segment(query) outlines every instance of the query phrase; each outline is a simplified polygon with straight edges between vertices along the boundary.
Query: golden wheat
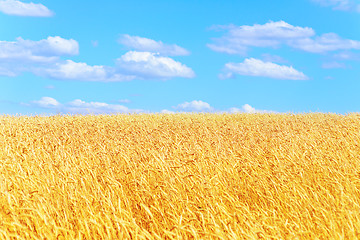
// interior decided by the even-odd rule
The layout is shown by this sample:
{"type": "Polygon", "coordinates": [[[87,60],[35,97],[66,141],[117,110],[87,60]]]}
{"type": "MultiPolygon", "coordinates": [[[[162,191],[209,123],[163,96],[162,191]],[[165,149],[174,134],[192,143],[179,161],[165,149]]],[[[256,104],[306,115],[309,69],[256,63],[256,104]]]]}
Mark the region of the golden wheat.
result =
{"type": "Polygon", "coordinates": [[[262,239],[360,239],[360,115],[311,114],[138,114],[134,115],[62,116],[46,117],[6,116],[0,117],[0,239],[262,239]]]}

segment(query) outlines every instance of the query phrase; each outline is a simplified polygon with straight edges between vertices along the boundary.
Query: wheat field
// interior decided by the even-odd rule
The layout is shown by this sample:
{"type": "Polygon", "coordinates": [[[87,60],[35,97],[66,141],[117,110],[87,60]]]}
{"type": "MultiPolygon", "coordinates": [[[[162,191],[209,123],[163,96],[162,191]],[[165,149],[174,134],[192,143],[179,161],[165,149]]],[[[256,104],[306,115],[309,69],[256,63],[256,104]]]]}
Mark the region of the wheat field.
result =
{"type": "Polygon", "coordinates": [[[341,115],[313,113],[309,114],[156,114],[51,116],[0,116],[0,239],[360,239],[360,114],[341,115]]]}

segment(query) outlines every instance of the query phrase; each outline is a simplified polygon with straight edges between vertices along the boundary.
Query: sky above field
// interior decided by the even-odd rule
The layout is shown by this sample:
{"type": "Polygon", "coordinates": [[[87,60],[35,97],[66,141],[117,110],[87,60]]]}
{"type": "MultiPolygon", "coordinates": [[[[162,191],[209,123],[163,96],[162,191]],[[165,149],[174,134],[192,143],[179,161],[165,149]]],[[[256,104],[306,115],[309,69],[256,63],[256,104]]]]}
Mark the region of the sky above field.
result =
{"type": "Polygon", "coordinates": [[[360,111],[360,0],[300,0],[296,1],[264,0],[247,1],[231,0],[158,0],[146,1],[132,0],[76,1],[42,0],[34,1],[0,0],[0,114],[95,114],[157,112],[249,112],[290,112],[294,113],[313,112],[330,112],[343,114],[360,111]]]}

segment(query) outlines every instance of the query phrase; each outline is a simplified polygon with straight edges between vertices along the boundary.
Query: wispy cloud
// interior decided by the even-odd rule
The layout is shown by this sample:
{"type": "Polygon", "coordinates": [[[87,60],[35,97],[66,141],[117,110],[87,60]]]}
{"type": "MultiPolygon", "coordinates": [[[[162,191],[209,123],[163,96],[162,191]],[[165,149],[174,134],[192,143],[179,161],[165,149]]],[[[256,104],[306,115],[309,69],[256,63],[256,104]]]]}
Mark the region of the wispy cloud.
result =
{"type": "Polygon", "coordinates": [[[280,56],[276,55],[273,55],[265,53],[260,56],[262,56],[262,60],[265,62],[284,63],[288,63],[288,61],[280,56]]]}
{"type": "Polygon", "coordinates": [[[348,11],[352,11],[359,12],[360,14],[360,5],[359,1],[355,0],[311,0],[323,6],[328,7],[332,7],[333,10],[348,11]]]}
{"type": "Polygon", "coordinates": [[[131,100],[127,99],[121,99],[117,101],[120,103],[131,103],[131,100]]]}
{"type": "Polygon", "coordinates": [[[275,22],[271,21],[263,25],[256,24],[252,26],[242,25],[244,26],[236,26],[232,25],[217,27],[221,30],[228,30],[222,37],[213,39],[213,43],[206,45],[211,49],[215,51],[224,53],[246,55],[248,51],[251,47],[269,47],[276,48],[285,45],[308,52],[317,53],[324,53],[332,51],[345,50],[360,49],[360,41],[340,38],[341,37],[334,33],[327,33],[320,36],[315,36],[315,32],[312,28],[295,26],[289,24],[283,21],[275,22]]]}
{"type": "Polygon", "coordinates": [[[55,14],[51,11],[45,6],[41,4],[35,3],[29,2],[31,3],[25,3],[20,1],[14,0],[0,0],[0,12],[2,12],[9,15],[21,16],[32,17],[50,17],[54,15],[55,14]]]}
{"type": "Polygon", "coordinates": [[[333,55],[333,59],[334,58],[338,60],[360,60],[360,54],[358,54],[348,51],[344,51],[337,53],[333,55]]]}
{"type": "Polygon", "coordinates": [[[334,33],[327,33],[313,39],[311,38],[306,38],[293,40],[288,43],[289,46],[308,52],[317,53],[323,53],[333,51],[343,50],[360,49],[360,41],[353,40],[347,39],[343,39],[334,33]]]}
{"type": "Polygon", "coordinates": [[[322,68],[326,69],[341,68],[346,68],[346,65],[343,63],[341,63],[334,61],[330,62],[326,62],[322,64],[322,68]]]}
{"type": "Polygon", "coordinates": [[[157,53],[164,56],[180,56],[189,55],[190,53],[189,51],[175,44],[165,44],[161,41],[157,41],[147,38],[136,36],[131,36],[127,34],[122,34],[118,40],[119,43],[128,47],[129,49],[134,50],[145,52],[150,52],[157,53]]]}
{"type": "Polygon", "coordinates": [[[70,102],[63,104],[59,102],[55,99],[50,97],[43,97],[39,100],[30,102],[29,106],[42,108],[47,109],[51,109],[57,113],[70,114],[104,114],[127,113],[137,113],[144,111],[140,109],[130,109],[122,105],[114,104],[110,104],[102,102],[86,102],[79,99],[74,100],[70,102]]]}
{"type": "Polygon", "coordinates": [[[240,63],[226,63],[223,72],[220,76],[221,79],[232,78],[236,74],[248,76],[265,77],[277,79],[290,80],[306,80],[309,78],[305,74],[295,69],[291,66],[280,65],[270,62],[265,62],[261,60],[253,58],[249,58],[244,60],[244,62],[240,63]]]}

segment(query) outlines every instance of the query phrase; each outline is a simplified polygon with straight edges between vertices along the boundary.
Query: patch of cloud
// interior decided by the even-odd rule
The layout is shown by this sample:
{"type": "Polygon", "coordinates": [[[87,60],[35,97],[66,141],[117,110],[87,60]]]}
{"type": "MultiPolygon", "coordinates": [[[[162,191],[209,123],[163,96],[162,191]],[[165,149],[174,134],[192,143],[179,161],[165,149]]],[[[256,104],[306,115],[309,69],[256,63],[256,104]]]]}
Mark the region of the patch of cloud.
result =
{"type": "Polygon", "coordinates": [[[344,68],[345,70],[346,66],[344,63],[340,63],[335,61],[332,62],[326,62],[322,64],[322,68],[327,69],[342,68],[344,68]]]}
{"type": "Polygon", "coordinates": [[[274,111],[264,110],[260,110],[256,109],[248,104],[244,104],[241,108],[235,108],[237,107],[230,108],[228,112],[231,113],[275,113],[274,111]]]}
{"type": "Polygon", "coordinates": [[[31,102],[32,104],[42,108],[55,108],[60,106],[61,105],[56,99],[49,97],[43,97],[39,100],[31,102]]]}
{"type": "Polygon", "coordinates": [[[131,100],[127,99],[121,99],[119,100],[118,101],[118,102],[123,103],[131,103],[131,100]]]}
{"type": "Polygon", "coordinates": [[[52,37],[51,36],[45,39],[39,41],[25,40],[20,37],[13,42],[4,41],[0,41],[0,63],[3,61],[9,62],[10,61],[16,61],[17,64],[31,62],[36,63],[40,63],[53,62],[59,59],[59,56],[66,56],[77,55],[79,52],[79,47],[78,42],[72,39],[65,39],[58,36],[52,37]]]}
{"type": "Polygon", "coordinates": [[[145,52],[129,51],[118,59],[117,60],[117,66],[120,70],[127,74],[136,76],[143,79],[167,79],[177,77],[192,78],[196,76],[193,70],[185,65],[172,59],[173,58],[159,56],[158,54],[153,53],[149,52],[145,52]]]}
{"type": "Polygon", "coordinates": [[[206,45],[211,49],[215,51],[224,53],[246,55],[247,51],[252,47],[269,47],[276,48],[285,45],[308,52],[317,53],[324,53],[332,51],[358,49],[360,49],[360,41],[344,39],[334,33],[327,33],[320,36],[315,36],[315,32],[312,28],[295,26],[289,24],[283,21],[273,22],[271,21],[262,25],[256,24],[252,26],[242,25],[244,26],[237,26],[231,25],[218,27],[219,29],[228,31],[221,37],[213,39],[213,43],[206,45]]]}
{"type": "Polygon", "coordinates": [[[225,72],[218,77],[224,79],[230,77],[234,77],[234,74],[236,74],[248,76],[265,77],[277,79],[290,80],[308,80],[308,77],[303,73],[295,69],[291,66],[280,65],[270,62],[265,62],[261,60],[253,58],[249,58],[244,60],[244,62],[240,63],[226,63],[223,71],[225,72]]]}
{"type": "Polygon", "coordinates": [[[336,34],[334,33],[327,33],[315,38],[316,39],[308,38],[298,39],[290,41],[288,44],[294,48],[300,49],[307,52],[318,53],[323,53],[332,51],[345,50],[357,49],[358,51],[360,48],[360,41],[345,39],[343,39],[336,34]]]}
{"type": "Polygon", "coordinates": [[[13,77],[17,76],[18,74],[17,70],[16,72],[15,69],[10,70],[8,67],[0,66],[0,76],[13,77]]]}
{"type": "Polygon", "coordinates": [[[348,51],[343,51],[333,55],[333,58],[340,60],[360,60],[360,54],[356,54],[352,52],[348,51]]]}
{"type": "Polygon", "coordinates": [[[262,60],[265,62],[283,63],[288,63],[288,61],[281,57],[282,56],[267,54],[269,53],[267,53],[260,55],[262,56],[262,60]]]}
{"type": "Polygon", "coordinates": [[[165,44],[161,41],[157,41],[147,38],[137,36],[133,36],[126,34],[122,34],[118,40],[119,43],[126,46],[131,49],[134,50],[145,52],[152,52],[157,53],[164,56],[183,56],[188,55],[191,53],[189,51],[175,44],[165,44]]]}
{"type": "Polygon", "coordinates": [[[46,89],[52,89],[50,90],[55,89],[55,86],[51,85],[50,85],[45,86],[46,89]]]}
{"type": "Polygon", "coordinates": [[[211,104],[202,101],[200,100],[196,100],[189,102],[185,102],[178,105],[174,107],[173,108],[180,111],[191,112],[209,112],[214,110],[214,108],[209,105],[211,104]]]}
{"type": "Polygon", "coordinates": [[[94,47],[98,47],[99,43],[98,40],[94,40],[92,41],[91,42],[92,46],[94,47]]]}
{"type": "Polygon", "coordinates": [[[67,60],[63,62],[58,62],[52,67],[45,68],[41,68],[34,70],[34,73],[41,76],[55,79],[64,80],[92,81],[105,82],[113,82],[128,81],[133,80],[136,76],[124,75],[116,72],[114,68],[99,65],[91,66],[81,62],[75,62],[71,60],[67,60]]]}
{"type": "Polygon", "coordinates": [[[50,97],[43,97],[37,101],[33,101],[28,105],[48,109],[52,109],[64,114],[105,114],[128,113],[139,113],[144,111],[140,109],[130,109],[122,105],[114,104],[109,104],[101,102],[86,102],[79,99],[74,100],[68,103],[62,104],[55,99],[50,97]]]}
{"type": "Polygon", "coordinates": [[[219,38],[213,38],[214,43],[208,44],[206,45],[211,49],[218,52],[222,52],[230,54],[236,54],[245,55],[250,47],[278,47],[286,41],[305,38],[315,35],[314,30],[308,27],[302,28],[304,27],[293,26],[283,21],[275,22],[271,21],[263,25],[257,24],[250,26],[246,25],[240,26],[231,25],[225,26],[220,26],[220,29],[229,31],[225,35],[219,38]]]}
{"type": "Polygon", "coordinates": [[[165,114],[175,114],[176,112],[175,111],[167,110],[168,109],[164,109],[160,111],[160,113],[165,114]]]}
{"type": "Polygon", "coordinates": [[[32,17],[50,17],[54,15],[55,14],[51,11],[45,6],[41,4],[35,3],[29,2],[31,3],[26,3],[16,0],[0,0],[0,12],[2,12],[9,15],[21,16],[32,17]]]}
{"type": "Polygon", "coordinates": [[[359,12],[360,14],[360,5],[359,1],[355,0],[356,1],[352,0],[311,0],[321,5],[322,6],[328,7],[332,7],[333,10],[348,11],[352,11],[359,12]]]}

